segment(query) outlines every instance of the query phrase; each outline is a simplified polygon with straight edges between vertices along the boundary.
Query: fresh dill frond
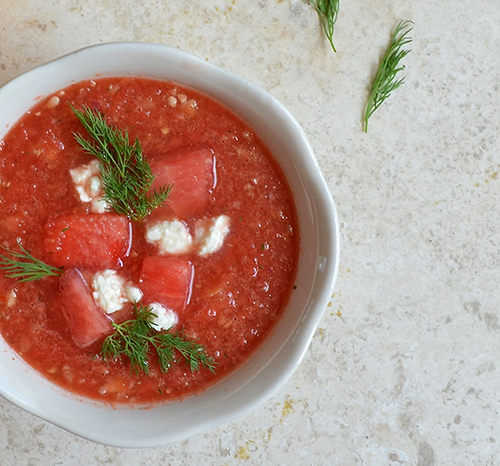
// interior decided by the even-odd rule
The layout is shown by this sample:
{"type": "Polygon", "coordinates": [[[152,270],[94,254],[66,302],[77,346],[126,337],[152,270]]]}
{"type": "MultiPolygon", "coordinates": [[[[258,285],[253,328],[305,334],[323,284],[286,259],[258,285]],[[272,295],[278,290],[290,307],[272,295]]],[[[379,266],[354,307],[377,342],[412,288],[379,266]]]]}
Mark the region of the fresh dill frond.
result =
{"type": "Polygon", "coordinates": [[[333,42],[334,28],[337,20],[340,0],[309,0],[309,3],[313,5],[318,15],[321,26],[332,48],[335,53],[337,52],[333,42]]]}
{"type": "Polygon", "coordinates": [[[411,42],[412,38],[408,36],[412,29],[413,21],[401,21],[394,30],[390,44],[384,55],[374,79],[370,93],[366,105],[364,117],[364,127],[366,134],[368,131],[368,121],[371,116],[390,95],[395,90],[403,84],[405,77],[397,79],[398,73],[404,70],[405,66],[401,64],[401,60],[410,53],[410,50],[404,50],[403,47],[411,42]]]}
{"type": "Polygon", "coordinates": [[[99,168],[102,180],[104,192],[104,198],[115,212],[126,216],[133,220],[140,220],[147,216],[156,208],[164,203],[170,192],[172,185],[166,185],[158,189],[151,189],[154,177],[149,163],[144,159],[141,146],[138,139],[131,143],[127,132],[109,125],[106,121],[104,115],[85,106],[80,111],[71,106],[72,110],[80,121],[90,137],[90,142],[80,134],[75,134],[76,140],[85,151],[99,160],[99,168]]]}
{"type": "Polygon", "coordinates": [[[103,359],[116,359],[124,356],[129,359],[133,372],[149,374],[149,359],[153,350],[157,355],[161,371],[166,373],[179,354],[194,373],[204,367],[213,372],[215,371],[216,363],[206,352],[205,347],[194,340],[190,340],[181,332],[175,333],[159,332],[153,327],[152,320],[156,316],[150,308],[136,303],[134,306],[135,318],[119,324],[113,323],[115,331],[104,340],[100,354],[103,359]]]}
{"type": "Polygon", "coordinates": [[[18,240],[17,244],[21,251],[21,252],[10,251],[8,248],[2,247],[11,257],[0,255],[0,270],[6,271],[5,276],[9,278],[14,278],[21,282],[25,282],[39,280],[47,276],[60,276],[64,272],[64,268],[58,268],[47,264],[31,255],[18,240]]]}

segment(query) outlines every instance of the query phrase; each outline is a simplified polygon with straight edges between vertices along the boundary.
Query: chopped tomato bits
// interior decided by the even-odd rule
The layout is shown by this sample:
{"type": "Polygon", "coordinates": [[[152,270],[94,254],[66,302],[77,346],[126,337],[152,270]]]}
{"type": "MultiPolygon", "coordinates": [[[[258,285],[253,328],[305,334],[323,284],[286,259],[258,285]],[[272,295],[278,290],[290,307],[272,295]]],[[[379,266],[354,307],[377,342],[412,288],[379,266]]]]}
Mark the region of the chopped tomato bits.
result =
{"type": "Polygon", "coordinates": [[[165,207],[157,212],[161,214],[161,210],[170,211],[179,218],[186,219],[192,216],[202,215],[210,200],[210,192],[214,185],[214,155],[212,150],[206,148],[189,151],[185,149],[174,155],[155,160],[151,162],[152,171],[155,176],[152,188],[157,188],[171,183],[173,187],[165,207]]]}
{"type": "Polygon", "coordinates": [[[93,298],[90,290],[82,274],[76,269],[69,269],[60,277],[60,286],[63,306],[62,311],[73,339],[76,344],[81,347],[87,347],[102,339],[113,331],[112,325],[101,309],[96,304],[93,298]]]}
{"type": "Polygon", "coordinates": [[[98,268],[102,269],[116,267],[121,259],[127,256],[131,241],[130,224],[129,220],[125,217],[110,213],[89,215],[73,214],[59,217],[46,223],[44,244],[45,250],[50,256],[49,262],[57,266],[67,267],[98,268]]]}
{"type": "Polygon", "coordinates": [[[151,256],[145,258],[142,265],[140,280],[140,287],[144,294],[144,300],[149,303],[157,302],[178,313],[183,311],[187,303],[190,293],[193,274],[193,268],[191,263],[187,260],[177,257],[169,257],[151,256]]]}

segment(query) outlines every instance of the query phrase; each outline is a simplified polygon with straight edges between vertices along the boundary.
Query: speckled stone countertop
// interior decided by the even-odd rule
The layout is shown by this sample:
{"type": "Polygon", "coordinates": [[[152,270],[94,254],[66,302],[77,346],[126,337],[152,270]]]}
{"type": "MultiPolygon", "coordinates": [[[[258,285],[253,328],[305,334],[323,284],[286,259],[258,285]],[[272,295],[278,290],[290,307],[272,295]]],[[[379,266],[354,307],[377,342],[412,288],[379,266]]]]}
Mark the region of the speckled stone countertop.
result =
{"type": "Polygon", "coordinates": [[[254,465],[483,466],[500,464],[500,213],[500,3],[496,0],[465,0],[461,2],[376,0],[341,2],[335,37],[338,54],[333,53],[320,30],[315,12],[306,0],[144,0],[3,0],[0,34],[0,84],[36,66],[78,48],[99,42],[133,40],[165,43],[215,63],[268,90],[288,107],[308,134],[337,205],[341,222],[341,267],[336,289],[304,362],[290,380],[273,398],[245,417],[181,443],[157,449],[130,450],[105,447],[81,439],[35,417],[0,399],[0,465],[16,465],[254,465]],[[414,20],[412,51],[405,59],[407,82],[372,116],[369,134],[363,134],[361,118],[371,80],[394,26],[402,19],[414,20]]]}

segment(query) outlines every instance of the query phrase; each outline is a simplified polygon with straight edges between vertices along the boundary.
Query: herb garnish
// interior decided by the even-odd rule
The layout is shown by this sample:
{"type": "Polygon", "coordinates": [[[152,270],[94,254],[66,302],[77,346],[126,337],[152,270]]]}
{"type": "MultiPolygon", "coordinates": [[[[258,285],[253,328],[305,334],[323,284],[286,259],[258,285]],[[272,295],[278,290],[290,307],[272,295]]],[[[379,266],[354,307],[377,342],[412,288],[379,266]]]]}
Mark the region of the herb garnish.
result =
{"type": "Polygon", "coordinates": [[[180,354],[185,361],[189,364],[191,371],[199,371],[202,365],[214,373],[216,363],[206,352],[204,346],[194,341],[187,340],[183,333],[157,332],[151,322],[155,315],[149,307],[134,303],[135,319],[126,321],[120,324],[112,323],[116,331],[104,340],[100,354],[105,359],[113,359],[124,355],[131,361],[132,370],[138,374],[142,372],[149,375],[149,356],[153,347],[157,355],[162,373],[169,371],[171,363],[175,361],[176,353],[180,354]]]}
{"type": "Polygon", "coordinates": [[[314,6],[318,14],[319,20],[324,32],[327,37],[332,48],[335,53],[337,52],[333,42],[334,27],[337,20],[340,0],[309,0],[309,3],[314,6]]]}
{"type": "Polygon", "coordinates": [[[390,93],[402,85],[406,78],[396,79],[396,75],[405,68],[404,65],[400,65],[401,60],[411,51],[401,49],[413,40],[408,35],[412,29],[413,21],[401,21],[394,30],[390,46],[386,51],[381,62],[373,82],[366,106],[364,120],[365,132],[368,133],[368,121],[371,116],[379,107],[391,94],[390,93]]]}
{"type": "Polygon", "coordinates": [[[21,282],[25,282],[39,280],[47,276],[59,276],[64,272],[64,268],[58,268],[47,264],[31,255],[18,241],[17,244],[21,251],[21,252],[12,251],[5,247],[2,247],[11,257],[0,255],[0,270],[6,271],[5,276],[9,278],[14,278],[21,282]]]}
{"type": "Polygon", "coordinates": [[[124,215],[133,220],[141,220],[149,214],[166,200],[171,190],[171,185],[166,185],[157,190],[151,188],[154,177],[149,164],[143,157],[141,145],[137,138],[130,144],[128,133],[112,126],[107,124],[104,116],[99,112],[83,106],[81,111],[71,107],[93,141],[89,141],[79,134],[75,134],[76,140],[85,151],[99,159],[99,167],[104,189],[104,198],[117,213],[124,215]]]}

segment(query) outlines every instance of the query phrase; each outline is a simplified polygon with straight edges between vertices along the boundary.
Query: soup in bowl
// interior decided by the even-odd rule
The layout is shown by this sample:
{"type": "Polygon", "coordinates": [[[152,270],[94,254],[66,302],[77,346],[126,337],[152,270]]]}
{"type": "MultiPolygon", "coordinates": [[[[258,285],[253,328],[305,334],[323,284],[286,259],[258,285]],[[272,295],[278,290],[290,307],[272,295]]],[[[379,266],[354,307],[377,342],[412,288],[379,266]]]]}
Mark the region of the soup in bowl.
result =
{"type": "Polygon", "coordinates": [[[128,447],[156,446],[182,440],[249,411],[273,394],[297,369],[329,301],[338,269],[338,222],[333,201],[304,132],[287,110],[268,93],[205,61],[166,46],[140,43],[111,43],[79,50],[16,78],[0,89],[1,182],[2,240],[0,394],[22,408],[80,436],[109,445],[128,447]]]}

